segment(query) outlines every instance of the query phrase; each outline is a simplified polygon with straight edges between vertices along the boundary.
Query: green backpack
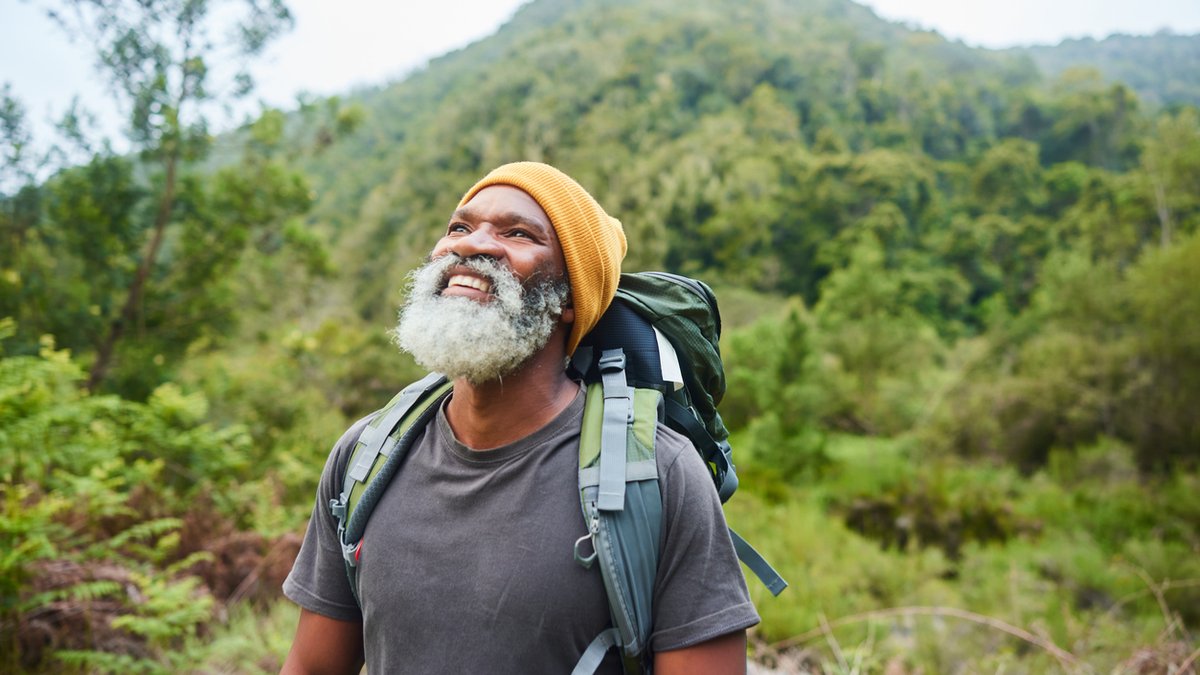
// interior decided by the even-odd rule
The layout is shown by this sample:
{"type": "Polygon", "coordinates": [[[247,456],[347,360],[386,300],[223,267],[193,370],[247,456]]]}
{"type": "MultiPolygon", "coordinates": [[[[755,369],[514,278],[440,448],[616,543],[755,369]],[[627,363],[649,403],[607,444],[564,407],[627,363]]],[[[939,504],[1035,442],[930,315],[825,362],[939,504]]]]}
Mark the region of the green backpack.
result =
{"type": "MultiPolygon", "coordinates": [[[[719,349],[720,317],[712,290],[697,280],[665,273],[622,274],[614,303],[576,350],[571,363],[572,373],[587,385],[579,454],[580,503],[588,532],[575,543],[574,559],[586,568],[598,564],[608,598],[613,624],[589,645],[573,672],[580,675],[594,673],[609,648],[618,647],[626,673],[646,673],[662,511],[654,443],[656,426],[660,421],[689,438],[706,463],[723,503],[738,487],[726,429],[716,409],[726,389],[719,349]]],[[[418,434],[435,414],[453,385],[435,372],[405,388],[370,420],[354,446],[339,498],[331,501],[351,587],[357,594],[357,563],[366,521],[418,434]]],[[[736,553],[776,596],[788,585],[752,547],[730,529],[736,553]]]]}

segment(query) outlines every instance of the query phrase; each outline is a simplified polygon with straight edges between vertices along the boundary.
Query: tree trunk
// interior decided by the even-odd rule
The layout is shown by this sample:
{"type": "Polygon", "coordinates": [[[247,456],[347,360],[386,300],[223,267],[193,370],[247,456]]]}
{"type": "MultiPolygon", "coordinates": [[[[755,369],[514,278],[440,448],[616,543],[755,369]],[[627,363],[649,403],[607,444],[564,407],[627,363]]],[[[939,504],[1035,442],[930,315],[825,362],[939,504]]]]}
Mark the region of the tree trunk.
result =
{"type": "Polygon", "coordinates": [[[122,338],[128,325],[132,322],[141,303],[148,280],[164,238],[166,225],[169,221],[175,195],[176,179],[177,157],[173,154],[167,158],[164,190],[155,219],[152,238],[140,263],[128,291],[126,300],[120,312],[111,323],[105,340],[98,347],[95,361],[92,366],[86,386],[90,392],[94,392],[107,376],[111,366],[112,358],[116,345],[122,338]]]}
{"type": "Polygon", "coordinates": [[[1162,181],[1155,179],[1154,184],[1155,204],[1161,227],[1161,245],[1164,249],[1169,246],[1172,233],[1172,228],[1170,211],[1167,204],[1164,186],[1162,181]]]}

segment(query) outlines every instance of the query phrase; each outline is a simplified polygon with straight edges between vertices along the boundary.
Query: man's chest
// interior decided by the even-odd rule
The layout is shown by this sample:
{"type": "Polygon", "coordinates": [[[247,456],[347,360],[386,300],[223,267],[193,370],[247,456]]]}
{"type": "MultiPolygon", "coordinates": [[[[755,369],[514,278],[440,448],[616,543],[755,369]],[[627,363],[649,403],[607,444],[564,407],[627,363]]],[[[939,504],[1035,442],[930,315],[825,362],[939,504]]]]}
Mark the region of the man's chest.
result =
{"type": "Polygon", "coordinates": [[[534,665],[526,660],[562,652],[558,657],[572,660],[608,623],[607,601],[598,569],[584,569],[573,560],[573,545],[586,531],[579,505],[575,457],[552,456],[536,461],[486,468],[416,462],[402,469],[382,497],[364,533],[358,580],[369,652],[373,647],[388,652],[387,661],[401,654],[407,663],[419,662],[430,668],[469,668],[498,659],[522,659],[512,665],[534,665]],[[456,644],[446,636],[471,636],[471,645],[456,644]]]}

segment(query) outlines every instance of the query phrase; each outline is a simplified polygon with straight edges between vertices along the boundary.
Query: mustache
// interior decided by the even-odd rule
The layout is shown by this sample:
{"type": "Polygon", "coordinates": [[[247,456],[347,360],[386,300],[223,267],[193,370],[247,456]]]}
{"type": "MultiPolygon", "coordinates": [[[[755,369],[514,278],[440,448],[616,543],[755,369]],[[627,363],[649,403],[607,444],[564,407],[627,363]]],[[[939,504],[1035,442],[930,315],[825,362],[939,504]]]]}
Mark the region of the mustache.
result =
{"type": "MultiPolygon", "coordinates": [[[[468,269],[479,274],[494,284],[510,279],[521,289],[526,290],[560,282],[552,272],[548,263],[533,270],[528,277],[523,279],[514,271],[505,266],[492,256],[481,254],[465,256],[452,252],[448,252],[436,257],[427,254],[423,265],[410,273],[410,281],[414,281],[417,275],[436,275],[434,279],[437,293],[446,288],[453,268],[459,267],[468,269]]],[[[564,276],[562,282],[569,284],[564,276]]]]}
{"type": "Polygon", "coordinates": [[[493,257],[481,254],[469,256],[465,256],[452,252],[448,252],[438,257],[427,256],[425,265],[421,268],[437,275],[436,278],[438,290],[445,289],[451,275],[451,270],[456,267],[465,268],[477,273],[494,283],[498,282],[502,275],[512,278],[520,284],[521,281],[514,272],[504,267],[493,257]]]}

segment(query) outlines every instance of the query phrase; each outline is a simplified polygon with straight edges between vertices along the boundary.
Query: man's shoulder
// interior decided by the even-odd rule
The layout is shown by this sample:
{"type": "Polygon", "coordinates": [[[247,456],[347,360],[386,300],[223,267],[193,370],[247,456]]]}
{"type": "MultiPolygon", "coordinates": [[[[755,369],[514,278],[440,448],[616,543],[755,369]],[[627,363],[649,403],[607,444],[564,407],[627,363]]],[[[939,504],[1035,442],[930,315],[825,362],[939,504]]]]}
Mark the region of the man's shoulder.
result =
{"type": "Polygon", "coordinates": [[[341,436],[334,444],[328,456],[322,478],[322,483],[331,483],[336,486],[340,486],[355,447],[364,429],[378,411],[376,411],[354,422],[341,436]]]}
{"type": "Polygon", "coordinates": [[[363,431],[373,418],[377,415],[379,411],[375,411],[361,418],[356,421],[346,429],[333,447],[332,452],[335,456],[347,455],[352,452],[363,431]]]}
{"type": "Polygon", "coordinates": [[[664,423],[659,421],[656,428],[655,451],[656,460],[660,470],[660,474],[668,472],[681,463],[685,464],[693,464],[702,467],[703,462],[693,442],[685,435],[671,428],[664,423]]]}

